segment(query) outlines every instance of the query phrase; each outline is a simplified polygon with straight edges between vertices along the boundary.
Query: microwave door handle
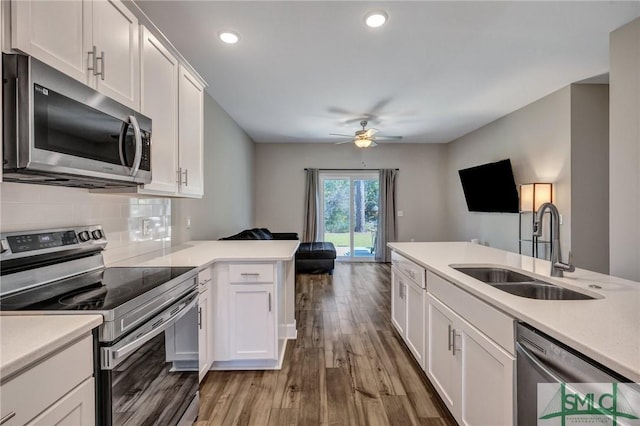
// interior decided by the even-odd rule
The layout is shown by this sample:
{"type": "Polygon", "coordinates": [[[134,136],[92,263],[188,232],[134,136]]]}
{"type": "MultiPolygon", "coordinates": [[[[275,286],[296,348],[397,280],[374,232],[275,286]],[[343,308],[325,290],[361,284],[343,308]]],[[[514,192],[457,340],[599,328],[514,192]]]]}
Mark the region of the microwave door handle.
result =
{"type": "Polygon", "coordinates": [[[118,149],[119,147],[119,156],[121,165],[125,166],[126,168],[127,164],[125,156],[124,147],[126,139],[126,135],[128,127],[129,127],[129,123],[125,123],[123,122],[122,124],[118,142],[119,144],[118,149]]]}
{"type": "Polygon", "coordinates": [[[142,157],[142,140],[140,128],[137,120],[134,115],[129,116],[129,120],[133,127],[135,136],[136,146],[135,154],[133,163],[130,175],[135,177],[138,172],[141,163],[142,157]]]}

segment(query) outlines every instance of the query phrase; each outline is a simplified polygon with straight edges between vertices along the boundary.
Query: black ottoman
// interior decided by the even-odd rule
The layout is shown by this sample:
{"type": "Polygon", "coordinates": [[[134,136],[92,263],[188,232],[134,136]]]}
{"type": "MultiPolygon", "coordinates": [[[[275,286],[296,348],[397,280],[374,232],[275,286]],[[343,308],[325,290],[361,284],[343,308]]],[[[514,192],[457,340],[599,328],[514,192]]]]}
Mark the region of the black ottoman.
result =
{"type": "Polygon", "coordinates": [[[334,263],[336,256],[336,251],[332,242],[314,242],[312,243],[301,243],[295,255],[295,265],[296,273],[327,273],[332,274],[334,267],[334,263]]]}

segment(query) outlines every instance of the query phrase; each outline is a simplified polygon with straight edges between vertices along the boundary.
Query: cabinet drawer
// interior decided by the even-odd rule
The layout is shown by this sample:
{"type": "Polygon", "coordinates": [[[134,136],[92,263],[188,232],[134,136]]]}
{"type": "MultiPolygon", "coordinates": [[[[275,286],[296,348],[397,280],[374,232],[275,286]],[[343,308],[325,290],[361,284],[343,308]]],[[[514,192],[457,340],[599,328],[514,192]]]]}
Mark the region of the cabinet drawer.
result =
{"type": "Polygon", "coordinates": [[[0,386],[0,418],[4,418],[12,413],[16,414],[6,425],[23,425],[38,415],[82,382],[93,375],[93,353],[92,336],[88,336],[29,369],[0,386]]]}
{"type": "Polygon", "coordinates": [[[394,266],[421,287],[426,288],[425,268],[397,253],[392,250],[392,265],[394,266]]]}
{"type": "Polygon", "coordinates": [[[198,284],[199,292],[201,293],[207,290],[209,282],[212,280],[212,274],[211,269],[212,268],[208,267],[207,268],[200,271],[199,270],[198,277],[198,284]]]}
{"type": "Polygon", "coordinates": [[[268,264],[229,264],[229,277],[230,283],[266,283],[274,281],[274,265],[270,263],[268,264]]]}
{"type": "Polygon", "coordinates": [[[513,355],[515,351],[514,319],[437,275],[427,271],[428,288],[428,292],[436,297],[460,316],[489,337],[506,350],[513,355]]]}

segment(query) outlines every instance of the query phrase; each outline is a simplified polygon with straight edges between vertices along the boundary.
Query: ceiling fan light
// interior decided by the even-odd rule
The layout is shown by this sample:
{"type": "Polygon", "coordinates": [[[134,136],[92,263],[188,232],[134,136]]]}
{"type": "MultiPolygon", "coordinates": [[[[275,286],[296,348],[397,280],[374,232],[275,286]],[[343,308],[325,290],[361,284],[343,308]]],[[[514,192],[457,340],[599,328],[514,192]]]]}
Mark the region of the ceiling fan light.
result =
{"type": "Polygon", "coordinates": [[[376,28],[380,27],[385,24],[388,17],[387,13],[383,11],[373,11],[368,13],[365,17],[365,22],[368,27],[372,28],[376,28]]]}
{"type": "Polygon", "coordinates": [[[355,145],[360,148],[366,148],[372,145],[372,141],[371,139],[359,138],[354,140],[355,145]]]}

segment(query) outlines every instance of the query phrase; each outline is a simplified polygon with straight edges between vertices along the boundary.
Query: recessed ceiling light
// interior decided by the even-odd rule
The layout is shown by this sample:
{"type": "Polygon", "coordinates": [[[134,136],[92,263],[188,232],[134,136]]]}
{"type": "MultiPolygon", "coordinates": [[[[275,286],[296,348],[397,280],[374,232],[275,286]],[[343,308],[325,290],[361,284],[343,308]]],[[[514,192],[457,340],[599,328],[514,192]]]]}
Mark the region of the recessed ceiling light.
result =
{"type": "Polygon", "coordinates": [[[237,33],[230,31],[220,31],[218,35],[220,40],[228,44],[234,44],[238,42],[240,37],[237,33]]]}
{"type": "Polygon", "coordinates": [[[372,28],[377,28],[385,24],[388,17],[387,13],[383,11],[374,11],[368,13],[365,17],[365,21],[366,25],[372,28]]]}

